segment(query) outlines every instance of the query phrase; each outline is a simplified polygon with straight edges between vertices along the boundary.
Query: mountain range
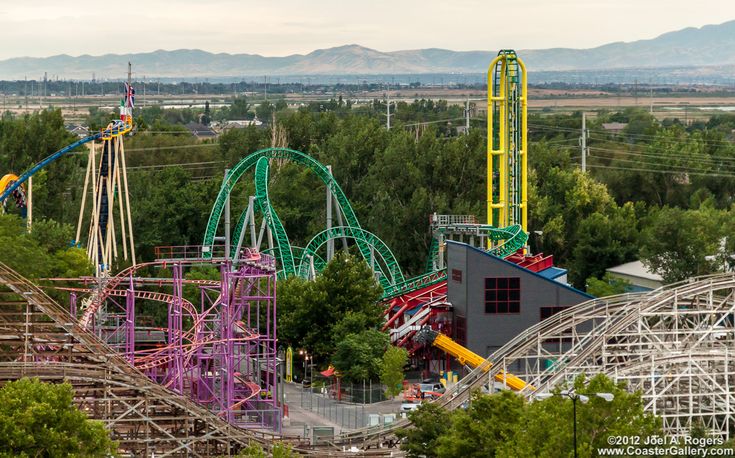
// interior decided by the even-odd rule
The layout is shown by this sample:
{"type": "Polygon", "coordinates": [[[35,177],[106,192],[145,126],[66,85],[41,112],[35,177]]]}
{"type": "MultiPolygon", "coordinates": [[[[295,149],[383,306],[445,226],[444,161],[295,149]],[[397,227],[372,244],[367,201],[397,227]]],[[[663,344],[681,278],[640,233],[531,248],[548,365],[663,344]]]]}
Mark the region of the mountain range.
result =
{"type": "MultiPolygon", "coordinates": [[[[46,73],[64,79],[88,79],[94,74],[99,78],[122,78],[127,70],[126,65],[128,61],[133,63],[136,73],[151,78],[180,78],[184,79],[273,75],[381,75],[458,73],[471,74],[484,72],[497,51],[455,51],[438,48],[384,52],[353,44],[314,51],[305,55],[296,54],[283,57],[268,57],[255,54],[212,53],[200,50],[183,49],[170,51],[160,50],[145,53],[68,56],[60,55],[44,58],[19,57],[0,61],[0,79],[35,79],[46,73]]],[[[664,34],[652,39],[629,42],[616,42],[589,49],[555,48],[518,51],[529,69],[536,71],[572,71],[635,68],[695,67],[720,66],[732,70],[735,66],[735,20],[717,25],[709,25],[699,28],[688,28],[664,34]]]]}

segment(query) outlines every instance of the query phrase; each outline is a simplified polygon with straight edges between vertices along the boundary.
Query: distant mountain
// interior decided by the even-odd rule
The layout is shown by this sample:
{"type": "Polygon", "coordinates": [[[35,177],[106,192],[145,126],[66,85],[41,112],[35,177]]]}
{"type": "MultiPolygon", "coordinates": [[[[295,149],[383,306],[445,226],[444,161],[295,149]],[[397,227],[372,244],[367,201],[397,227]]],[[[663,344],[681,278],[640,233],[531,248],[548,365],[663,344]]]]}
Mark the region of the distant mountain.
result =
{"type": "MultiPolygon", "coordinates": [[[[437,48],[388,52],[383,52],[356,45],[347,45],[333,48],[317,50],[305,55],[296,54],[283,57],[268,57],[252,54],[216,54],[198,50],[159,50],[147,53],[93,56],[87,55],[77,56],[61,55],[45,58],[21,57],[0,61],[0,79],[36,79],[45,72],[60,78],[89,79],[93,73],[99,78],[123,78],[128,60],[132,62],[137,75],[151,78],[162,77],[191,79],[195,78],[276,75],[381,75],[445,73],[483,73],[497,51],[454,51],[437,48]]],[[[735,20],[721,24],[686,29],[661,35],[653,39],[627,43],[619,42],[588,49],[555,48],[538,50],[518,50],[528,67],[534,71],[567,71],[617,69],[629,67],[639,68],[721,66],[735,65],[735,20]]]]}

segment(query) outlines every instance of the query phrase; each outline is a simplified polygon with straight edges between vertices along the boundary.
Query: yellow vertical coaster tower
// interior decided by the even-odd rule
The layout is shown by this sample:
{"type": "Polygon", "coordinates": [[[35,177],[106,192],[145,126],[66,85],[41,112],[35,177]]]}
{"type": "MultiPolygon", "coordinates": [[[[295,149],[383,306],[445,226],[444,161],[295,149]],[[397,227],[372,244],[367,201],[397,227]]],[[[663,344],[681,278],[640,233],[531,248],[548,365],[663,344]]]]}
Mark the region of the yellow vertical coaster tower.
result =
{"type": "Polygon", "coordinates": [[[487,182],[487,206],[488,224],[497,227],[506,227],[518,224],[527,233],[527,79],[526,66],[513,50],[501,50],[488,68],[488,107],[487,182]]]}

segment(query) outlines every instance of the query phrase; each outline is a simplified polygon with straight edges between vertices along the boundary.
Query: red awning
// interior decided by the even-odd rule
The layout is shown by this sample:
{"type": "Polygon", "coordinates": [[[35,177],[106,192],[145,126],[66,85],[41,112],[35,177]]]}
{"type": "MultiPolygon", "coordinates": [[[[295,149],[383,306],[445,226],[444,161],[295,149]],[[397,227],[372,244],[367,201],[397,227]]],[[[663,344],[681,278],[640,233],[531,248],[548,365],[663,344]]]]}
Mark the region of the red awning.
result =
{"type": "Polygon", "coordinates": [[[334,367],[330,365],[328,369],[324,371],[322,371],[319,373],[325,377],[329,377],[333,376],[335,372],[335,368],[334,367]]]}

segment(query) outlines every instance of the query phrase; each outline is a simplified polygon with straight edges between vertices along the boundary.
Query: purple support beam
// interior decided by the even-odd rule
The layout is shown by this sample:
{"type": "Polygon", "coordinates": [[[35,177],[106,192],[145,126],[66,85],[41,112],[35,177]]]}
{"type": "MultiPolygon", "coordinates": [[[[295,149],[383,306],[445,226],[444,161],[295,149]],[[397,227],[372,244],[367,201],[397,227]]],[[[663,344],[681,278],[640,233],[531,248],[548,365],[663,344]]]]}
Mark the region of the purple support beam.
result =
{"type": "Polygon", "coordinates": [[[76,292],[71,292],[70,297],[70,315],[76,319],[77,317],[77,296],[76,292]]]}
{"type": "MultiPolygon", "coordinates": [[[[282,407],[278,401],[276,310],[276,275],[272,258],[262,254],[259,264],[243,263],[235,269],[229,261],[220,262],[220,285],[199,285],[199,305],[191,304],[184,296],[183,290],[185,267],[209,261],[187,259],[170,263],[172,271],[172,281],[158,287],[171,288],[169,293],[134,289],[136,279],[131,274],[129,286],[120,294],[126,300],[117,302],[111,295],[106,298],[104,313],[97,315],[105,321],[92,322],[112,346],[125,354],[128,360],[152,379],[206,406],[231,423],[241,427],[264,428],[280,431],[282,407]],[[137,299],[164,302],[167,308],[167,327],[163,329],[150,323],[136,323],[136,303],[137,299]]],[[[72,297],[72,308],[76,308],[76,297],[72,297]]]]}
{"type": "Polygon", "coordinates": [[[125,327],[126,332],[125,335],[125,354],[129,362],[134,365],[135,359],[135,293],[132,275],[131,273],[129,287],[126,292],[125,327]]]}

